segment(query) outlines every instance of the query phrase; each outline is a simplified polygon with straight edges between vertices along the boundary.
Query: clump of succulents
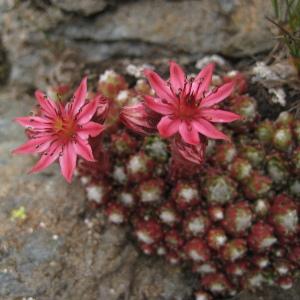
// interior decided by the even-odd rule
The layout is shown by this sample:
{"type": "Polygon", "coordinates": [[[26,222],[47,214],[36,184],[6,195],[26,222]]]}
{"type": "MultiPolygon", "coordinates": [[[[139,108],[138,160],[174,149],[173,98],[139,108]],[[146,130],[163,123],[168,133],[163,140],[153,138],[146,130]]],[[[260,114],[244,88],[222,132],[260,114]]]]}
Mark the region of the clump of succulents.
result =
{"type": "Polygon", "coordinates": [[[210,86],[214,65],[208,65],[194,78],[188,80],[180,67],[172,62],[170,66],[170,78],[167,82],[151,70],[144,71],[149,83],[143,78],[138,79],[134,86],[129,85],[121,75],[109,70],[100,76],[95,97],[87,102],[86,80],[82,83],[71,102],[54,104],[38,92],[37,97],[41,108],[36,116],[16,119],[20,124],[27,127],[29,141],[15,151],[19,153],[42,153],[42,162],[33,171],[40,170],[59,158],[64,176],[70,181],[75,168],[76,155],[80,155],[75,172],[85,188],[88,202],[93,208],[103,210],[112,224],[129,224],[137,245],[144,254],[164,257],[169,263],[188,266],[193,276],[198,277],[199,286],[195,293],[195,299],[201,300],[232,296],[242,289],[257,290],[267,283],[275,283],[285,289],[291,288],[300,264],[299,213],[300,179],[300,122],[288,112],[282,112],[275,121],[262,119],[257,110],[256,100],[247,94],[246,78],[240,72],[233,75],[224,74],[217,86],[210,86]],[[227,97],[226,104],[220,103],[227,97]],[[72,161],[71,168],[66,161],[72,161]]]}

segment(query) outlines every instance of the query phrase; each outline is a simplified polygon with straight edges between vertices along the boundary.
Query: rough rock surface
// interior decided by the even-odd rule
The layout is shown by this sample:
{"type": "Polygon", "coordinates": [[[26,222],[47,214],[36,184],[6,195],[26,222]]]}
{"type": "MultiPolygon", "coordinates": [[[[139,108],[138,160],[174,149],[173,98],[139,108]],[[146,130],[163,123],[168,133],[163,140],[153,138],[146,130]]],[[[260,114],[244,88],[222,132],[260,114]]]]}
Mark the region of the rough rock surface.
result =
{"type": "Polygon", "coordinates": [[[52,3],[63,10],[67,12],[73,12],[84,15],[84,16],[88,16],[96,14],[104,10],[104,8],[108,5],[109,1],[99,0],[83,0],[85,1],[79,0],[51,0],[51,4],[52,3]]]}
{"type": "Polygon", "coordinates": [[[96,62],[114,57],[152,57],[162,56],[171,57],[175,55],[184,53],[198,57],[207,52],[219,53],[229,56],[253,55],[271,48],[274,42],[268,28],[269,25],[264,16],[272,14],[270,1],[260,0],[247,1],[247,6],[243,0],[219,0],[215,1],[205,0],[168,1],[162,0],[127,1],[100,1],[90,0],[86,1],[56,0],[46,1],[26,0],[22,1],[14,0],[1,0],[0,5],[0,22],[4,47],[7,49],[12,66],[11,78],[15,81],[21,83],[39,85],[43,83],[40,79],[48,75],[52,65],[65,58],[65,53],[71,50],[79,57],[76,61],[96,62]]]}

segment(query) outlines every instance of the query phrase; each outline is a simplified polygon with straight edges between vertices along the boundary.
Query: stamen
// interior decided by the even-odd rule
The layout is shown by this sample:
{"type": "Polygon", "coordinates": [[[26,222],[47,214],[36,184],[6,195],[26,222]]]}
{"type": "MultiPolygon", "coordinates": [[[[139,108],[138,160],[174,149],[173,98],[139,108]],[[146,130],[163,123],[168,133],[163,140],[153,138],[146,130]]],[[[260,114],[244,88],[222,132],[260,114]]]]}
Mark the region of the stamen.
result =
{"type": "Polygon", "coordinates": [[[198,93],[200,88],[203,83],[204,79],[203,77],[202,77],[198,79],[199,83],[195,92],[194,95],[195,97],[198,93]]]}
{"type": "Polygon", "coordinates": [[[170,79],[169,81],[168,79],[167,84],[171,91],[174,96],[178,97],[178,96],[180,93],[180,89],[179,87],[177,94],[174,90],[173,87],[170,82],[170,79]]]}

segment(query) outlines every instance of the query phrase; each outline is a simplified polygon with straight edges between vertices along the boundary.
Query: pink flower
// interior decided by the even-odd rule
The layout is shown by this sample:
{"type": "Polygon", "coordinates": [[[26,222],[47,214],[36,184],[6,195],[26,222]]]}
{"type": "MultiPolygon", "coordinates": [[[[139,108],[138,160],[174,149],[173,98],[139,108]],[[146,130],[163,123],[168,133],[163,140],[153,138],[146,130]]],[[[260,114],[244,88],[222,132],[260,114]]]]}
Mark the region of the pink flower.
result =
{"type": "Polygon", "coordinates": [[[70,183],[76,166],[77,154],[89,161],[95,161],[88,140],[89,136],[94,137],[100,134],[105,129],[103,125],[90,121],[99,107],[99,102],[97,97],[86,104],[87,88],[87,78],[84,78],[75,93],[72,101],[65,105],[59,102],[57,103],[49,99],[40,91],[36,91],[35,95],[40,107],[40,113],[36,116],[22,117],[16,118],[16,122],[25,127],[30,129],[30,137],[28,141],[13,151],[13,153],[21,154],[34,153],[40,153],[41,157],[35,166],[29,171],[32,173],[38,172],[46,168],[51,164],[58,159],[60,164],[62,174],[70,183]]]}
{"type": "Polygon", "coordinates": [[[173,138],[171,146],[173,160],[174,159],[180,162],[183,158],[183,161],[188,161],[191,163],[201,165],[203,162],[205,157],[206,143],[205,141],[201,141],[200,143],[196,145],[192,145],[184,142],[181,138],[173,138]]]}
{"type": "Polygon", "coordinates": [[[162,115],[162,117],[157,126],[160,135],[165,138],[171,137],[178,132],[184,141],[189,144],[196,145],[200,143],[199,133],[209,138],[229,140],[229,138],[217,129],[212,123],[225,123],[234,121],[239,119],[240,115],[214,108],[214,106],[222,101],[231,94],[233,87],[233,82],[225,84],[220,87],[213,90],[209,90],[209,86],[211,82],[214,65],[210,64],[203,69],[194,79],[188,80],[184,72],[179,65],[171,61],[170,66],[170,79],[167,83],[156,73],[151,70],[145,70],[145,74],[151,86],[156,93],[156,97],[148,96],[144,96],[145,105],[152,110],[162,115]]]}
{"type": "Polygon", "coordinates": [[[156,125],[159,119],[159,115],[146,107],[143,103],[139,103],[129,106],[124,106],[120,114],[120,119],[126,127],[132,130],[141,134],[147,135],[156,132],[156,125]]]}

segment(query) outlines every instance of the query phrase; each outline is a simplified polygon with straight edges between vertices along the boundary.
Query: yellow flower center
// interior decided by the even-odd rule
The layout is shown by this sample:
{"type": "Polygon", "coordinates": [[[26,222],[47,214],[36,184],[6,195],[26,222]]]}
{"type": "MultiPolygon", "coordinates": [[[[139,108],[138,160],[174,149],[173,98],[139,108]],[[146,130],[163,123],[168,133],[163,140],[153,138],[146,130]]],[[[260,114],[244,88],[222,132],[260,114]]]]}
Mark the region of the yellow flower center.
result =
{"type": "Polygon", "coordinates": [[[54,124],[54,128],[55,132],[60,138],[64,140],[68,140],[72,138],[76,132],[77,126],[77,125],[72,118],[68,118],[64,119],[60,117],[59,117],[55,120],[54,124]]]}

